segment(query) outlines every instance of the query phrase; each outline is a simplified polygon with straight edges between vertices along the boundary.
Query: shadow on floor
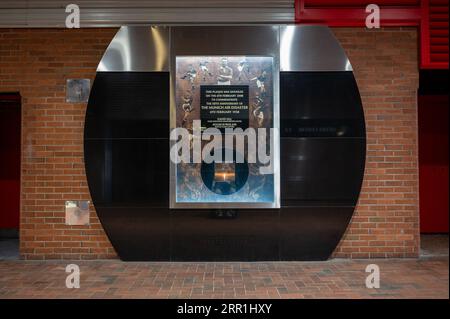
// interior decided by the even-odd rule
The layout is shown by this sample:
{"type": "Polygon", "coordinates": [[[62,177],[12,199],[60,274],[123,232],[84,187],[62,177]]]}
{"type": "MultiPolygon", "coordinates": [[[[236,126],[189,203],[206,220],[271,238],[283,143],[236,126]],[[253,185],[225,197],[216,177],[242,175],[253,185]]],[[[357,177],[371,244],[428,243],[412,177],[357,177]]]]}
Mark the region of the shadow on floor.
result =
{"type": "Polygon", "coordinates": [[[0,238],[0,260],[16,260],[20,258],[19,251],[19,239],[17,238],[0,238]]]}
{"type": "MultiPolygon", "coordinates": [[[[421,234],[421,240],[420,257],[432,257],[449,256],[449,234],[421,234]]],[[[0,260],[16,260],[20,259],[19,248],[19,238],[0,238],[0,260]]]]}
{"type": "Polygon", "coordinates": [[[432,257],[445,256],[449,256],[449,234],[421,234],[421,240],[420,257],[432,257]]]}

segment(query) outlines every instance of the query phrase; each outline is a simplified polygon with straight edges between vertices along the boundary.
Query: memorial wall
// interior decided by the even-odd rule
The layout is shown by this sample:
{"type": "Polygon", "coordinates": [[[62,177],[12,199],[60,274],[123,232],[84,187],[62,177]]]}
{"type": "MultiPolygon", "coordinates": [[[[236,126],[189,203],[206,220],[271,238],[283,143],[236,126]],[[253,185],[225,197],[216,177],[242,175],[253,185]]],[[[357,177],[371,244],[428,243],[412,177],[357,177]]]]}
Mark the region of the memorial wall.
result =
{"type": "Polygon", "coordinates": [[[360,96],[350,62],[340,44],[328,28],[319,26],[174,26],[122,27],[108,48],[99,64],[87,107],[84,144],[87,179],[95,208],[109,238],[122,260],[323,260],[329,258],[345,231],[354,211],[363,181],[366,149],[365,120],[360,96]]]}
{"type": "MultiPolygon", "coordinates": [[[[229,59],[236,57],[277,57],[271,52],[259,52],[258,37],[247,37],[248,51],[235,52],[230,45],[200,52],[194,50],[203,44],[218,43],[218,34],[198,38],[186,32],[173,34],[171,48],[177,50],[172,58],[151,60],[158,71],[135,71],[124,74],[120,69],[94,73],[118,30],[111,29],[53,30],[3,29],[0,36],[4,45],[1,51],[1,90],[21,93],[23,109],[21,196],[21,256],[27,259],[68,258],[72,259],[115,258],[130,260],[203,260],[206,255],[212,260],[308,260],[332,256],[358,258],[377,257],[413,257],[418,255],[417,159],[416,93],[418,76],[416,30],[411,28],[395,28],[371,31],[354,28],[332,29],[348,56],[353,72],[339,73],[322,70],[320,76],[310,71],[281,71],[273,73],[274,105],[279,101],[280,185],[280,208],[171,208],[170,186],[175,184],[170,155],[170,132],[176,126],[174,109],[184,113],[183,104],[176,103],[171,93],[175,91],[175,57],[226,57],[236,79],[240,68],[229,59]],[[361,159],[350,152],[357,140],[362,141],[362,126],[352,117],[355,113],[345,107],[355,100],[346,90],[353,91],[357,81],[361,95],[366,133],[366,164],[361,193],[353,215],[353,197],[359,186],[352,177],[360,171],[353,169],[361,159]],[[87,112],[85,103],[66,103],[65,83],[68,78],[87,78],[91,80],[92,91],[87,112]],[[77,226],[65,224],[64,203],[73,200],[91,200],[89,225],[77,226]],[[327,103],[328,91],[347,96],[349,100],[334,99],[332,104],[327,103]],[[327,105],[339,105],[339,112],[320,117],[327,105]],[[348,161],[350,170],[341,169],[348,161]],[[331,230],[338,236],[325,235],[331,230]],[[340,224],[339,220],[343,215],[346,222],[340,224]]],[[[217,179],[234,171],[236,176],[236,165],[218,169],[217,179]]],[[[234,32],[231,41],[238,47],[245,41],[234,32]]],[[[123,60],[122,68],[137,65],[135,60],[123,60]]],[[[201,68],[198,63],[196,81],[200,92],[201,68]]],[[[249,94],[249,110],[255,110],[257,101],[251,99],[249,94]]],[[[127,51],[122,42],[114,53],[127,51]]],[[[257,79],[248,84],[258,92],[257,79]]],[[[249,111],[249,119],[262,120],[249,111]]],[[[272,41],[265,41],[262,46],[267,48],[272,41]]],[[[263,110],[264,121],[269,118],[263,110]]]]}

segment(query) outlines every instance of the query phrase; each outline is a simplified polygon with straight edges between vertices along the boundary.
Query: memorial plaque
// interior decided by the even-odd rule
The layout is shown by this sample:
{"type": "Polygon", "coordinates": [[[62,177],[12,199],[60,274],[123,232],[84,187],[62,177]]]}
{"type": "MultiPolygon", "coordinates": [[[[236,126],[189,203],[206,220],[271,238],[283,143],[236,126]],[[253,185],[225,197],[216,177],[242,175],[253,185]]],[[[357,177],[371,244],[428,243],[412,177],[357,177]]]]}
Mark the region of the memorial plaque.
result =
{"type": "Polygon", "coordinates": [[[249,87],[240,85],[224,86],[220,85],[210,86],[200,86],[200,115],[202,123],[202,127],[208,128],[211,127],[217,128],[223,131],[226,128],[241,128],[244,130],[249,126],[249,87]]]}
{"type": "Polygon", "coordinates": [[[274,99],[273,84],[274,64],[273,57],[257,56],[176,56],[175,91],[175,128],[182,128],[191,139],[188,143],[190,152],[190,162],[182,161],[175,165],[175,172],[171,187],[175,193],[170,206],[179,208],[202,207],[208,208],[221,207],[275,207],[277,197],[275,185],[275,175],[273,171],[268,173],[261,168],[268,165],[260,161],[259,154],[250,154],[250,149],[259,150],[256,143],[263,143],[268,154],[274,151],[270,142],[274,126],[274,99]],[[242,148],[238,148],[237,136],[241,136],[246,145],[242,148]],[[204,158],[206,152],[215,158],[211,162],[204,158]],[[263,139],[259,140],[257,135],[263,130],[266,135],[263,139]],[[222,146],[210,151],[211,144],[222,146]],[[231,135],[231,144],[225,141],[231,135]],[[201,161],[195,161],[202,154],[201,161]],[[253,143],[251,148],[248,143],[253,143]]]}

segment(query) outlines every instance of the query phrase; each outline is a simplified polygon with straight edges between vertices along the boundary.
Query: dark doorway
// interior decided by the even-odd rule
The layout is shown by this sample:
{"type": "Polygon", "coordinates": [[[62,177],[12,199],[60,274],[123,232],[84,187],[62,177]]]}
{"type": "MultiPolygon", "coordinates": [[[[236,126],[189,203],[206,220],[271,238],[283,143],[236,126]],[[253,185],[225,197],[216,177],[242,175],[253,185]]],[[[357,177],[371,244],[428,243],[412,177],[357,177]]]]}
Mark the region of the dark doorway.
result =
{"type": "Polygon", "coordinates": [[[418,101],[419,150],[419,181],[420,203],[420,231],[424,234],[448,233],[449,229],[449,123],[448,76],[448,70],[420,71],[420,85],[418,101]]]}
{"type": "Polygon", "coordinates": [[[20,183],[21,137],[21,99],[19,93],[0,93],[0,259],[15,259],[19,257],[19,231],[20,209],[20,183]]]}

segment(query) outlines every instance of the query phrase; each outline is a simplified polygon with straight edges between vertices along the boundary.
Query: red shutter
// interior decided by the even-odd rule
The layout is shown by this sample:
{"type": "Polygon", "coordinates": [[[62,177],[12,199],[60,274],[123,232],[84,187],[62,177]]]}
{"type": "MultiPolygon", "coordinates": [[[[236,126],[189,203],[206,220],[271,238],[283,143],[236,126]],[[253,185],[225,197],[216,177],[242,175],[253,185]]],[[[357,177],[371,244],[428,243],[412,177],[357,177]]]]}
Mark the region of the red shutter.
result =
{"type": "Polygon", "coordinates": [[[449,64],[449,19],[449,0],[422,0],[422,7],[421,40],[421,68],[426,69],[448,69],[449,64]]]}
{"type": "Polygon", "coordinates": [[[365,9],[368,4],[375,3],[381,8],[381,26],[418,26],[420,22],[420,0],[380,0],[376,1],[352,0],[342,0],[338,1],[332,0],[295,0],[296,18],[296,23],[326,24],[330,26],[365,26],[365,20],[367,16],[365,9]]]}
{"type": "Polygon", "coordinates": [[[379,0],[375,1],[365,0],[342,0],[338,1],[332,0],[295,0],[295,17],[296,23],[315,24],[324,24],[329,26],[340,27],[357,26],[364,27],[367,14],[365,11],[366,6],[371,3],[377,4],[381,10],[381,19],[380,23],[382,27],[397,26],[420,26],[421,48],[421,68],[426,69],[448,69],[448,63],[449,59],[448,50],[448,26],[449,0],[379,0]]]}

